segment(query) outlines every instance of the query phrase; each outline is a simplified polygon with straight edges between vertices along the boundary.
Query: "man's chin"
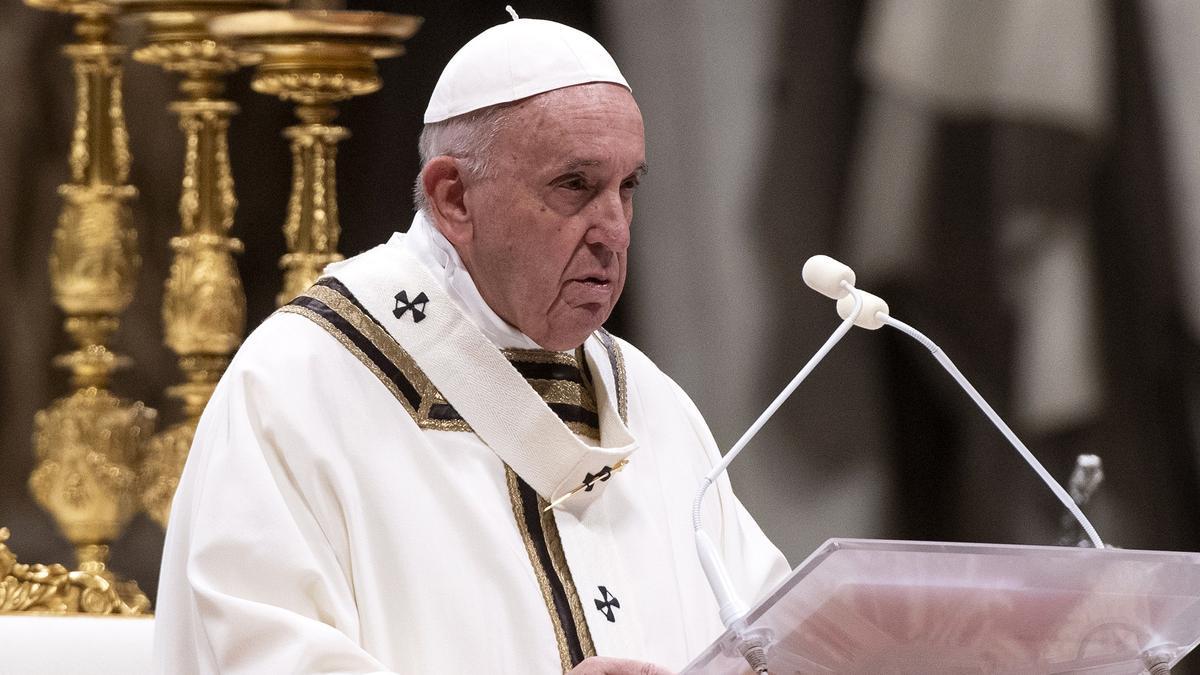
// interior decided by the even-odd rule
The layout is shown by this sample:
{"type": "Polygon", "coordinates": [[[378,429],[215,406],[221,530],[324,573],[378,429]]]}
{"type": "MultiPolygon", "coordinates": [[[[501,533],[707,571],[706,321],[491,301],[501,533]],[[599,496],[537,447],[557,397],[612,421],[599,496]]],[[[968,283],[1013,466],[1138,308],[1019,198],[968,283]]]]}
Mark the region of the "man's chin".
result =
{"type": "Polygon", "coordinates": [[[536,342],[545,349],[555,351],[564,351],[576,348],[584,342],[591,334],[602,326],[612,310],[594,303],[571,308],[569,316],[553,323],[545,335],[539,337],[529,336],[536,342]]]}

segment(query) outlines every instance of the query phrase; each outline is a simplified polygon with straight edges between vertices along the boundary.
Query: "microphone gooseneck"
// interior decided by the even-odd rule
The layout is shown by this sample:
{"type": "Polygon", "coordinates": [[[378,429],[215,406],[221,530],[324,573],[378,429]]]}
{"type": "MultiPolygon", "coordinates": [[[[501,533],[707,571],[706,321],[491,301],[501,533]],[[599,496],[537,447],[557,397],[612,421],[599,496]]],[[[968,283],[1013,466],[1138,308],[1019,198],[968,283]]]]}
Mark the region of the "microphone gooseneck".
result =
{"type": "MultiPolygon", "coordinates": [[[[1103,543],[1094,527],[1070,495],[1049,473],[1011,429],[979,393],[938,345],[915,328],[891,316],[888,306],[881,298],[860,289],[853,289],[863,297],[861,311],[854,314],[848,297],[837,298],[838,313],[844,319],[853,314],[855,325],[872,330],[888,325],[909,336],[924,346],[964,391],[1058,499],[1082,528],[1095,548],[1104,548],[1103,543]]],[[[823,280],[836,273],[853,277],[854,273],[849,267],[826,256],[815,256],[808,261],[813,263],[814,279],[823,280]]],[[[822,289],[816,289],[830,297],[834,297],[822,289]]]]}
{"type": "Polygon", "coordinates": [[[1078,522],[1095,548],[1103,549],[1104,545],[1093,525],[1068,493],[1049,473],[1033,454],[959,370],[945,352],[926,336],[911,326],[884,313],[880,318],[881,322],[893,327],[917,341],[927,348],[940,365],[946,370],[1045,484],[1078,522]]]}
{"type": "Polygon", "coordinates": [[[891,316],[887,303],[879,297],[855,287],[856,275],[850,267],[828,256],[818,255],[808,259],[802,268],[802,277],[808,286],[837,302],[837,310],[842,321],[822,346],[705,477],[701,481],[693,502],[692,517],[698,556],[704,573],[717,602],[722,623],[734,633],[737,647],[756,673],[766,673],[766,650],[769,646],[761,635],[748,629],[744,620],[748,610],[734,587],[715,544],[702,527],[702,504],[707,491],[796,389],[854,325],[874,331],[885,325],[891,326],[922,344],[967,394],[1079,523],[1094,547],[1102,549],[1104,545],[1097,532],[1079,507],[958,369],[940,347],[917,329],[891,316]]]}
{"type": "MultiPolygon", "coordinates": [[[[698,557],[707,580],[717,602],[722,623],[735,634],[739,651],[747,660],[754,672],[766,673],[765,648],[762,637],[749,634],[743,620],[748,610],[734,587],[715,544],[703,529],[702,506],[705,493],[797,388],[853,326],[863,307],[863,294],[853,287],[853,271],[842,265],[849,274],[848,279],[839,271],[837,281],[844,297],[852,298],[850,312],[822,346],[713,468],[702,480],[693,502],[692,517],[698,557]]],[[[816,281],[828,287],[830,265],[823,265],[816,269],[823,274],[816,281]]],[[[816,288],[806,274],[805,281],[812,287],[816,288]]]]}

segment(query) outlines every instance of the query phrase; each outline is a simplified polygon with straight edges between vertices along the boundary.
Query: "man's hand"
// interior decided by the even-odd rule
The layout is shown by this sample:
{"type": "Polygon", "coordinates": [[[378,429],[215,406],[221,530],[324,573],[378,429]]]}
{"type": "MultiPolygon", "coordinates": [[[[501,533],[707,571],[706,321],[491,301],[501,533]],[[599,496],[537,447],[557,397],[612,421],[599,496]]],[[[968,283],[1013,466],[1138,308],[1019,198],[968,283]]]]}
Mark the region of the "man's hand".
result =
{"type": "Polygon", "coordinates": [[[587,658],[566,675],[675,675],[670,671],[656,665],[632,660],[597,656],[587,658]]]}

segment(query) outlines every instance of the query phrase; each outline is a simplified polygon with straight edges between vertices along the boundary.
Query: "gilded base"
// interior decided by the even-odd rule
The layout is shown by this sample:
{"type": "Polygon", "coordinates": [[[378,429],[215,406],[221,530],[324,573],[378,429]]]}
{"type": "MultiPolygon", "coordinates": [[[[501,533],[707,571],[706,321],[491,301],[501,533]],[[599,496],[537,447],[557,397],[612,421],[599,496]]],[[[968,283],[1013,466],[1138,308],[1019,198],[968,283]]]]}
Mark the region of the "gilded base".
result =
{"type": "Polygon", "coordinates": [[[72,571],[60,564],[43,565],[19,563],[6,544],[10,534],[7,528],[0,528],[0,613],[15,613],[19,612],[64,614],[73,613],[104,615],[141,615],[149,613],[150,601],[135,582],[119,580],[101,565],[97,568],[72,571]]]}

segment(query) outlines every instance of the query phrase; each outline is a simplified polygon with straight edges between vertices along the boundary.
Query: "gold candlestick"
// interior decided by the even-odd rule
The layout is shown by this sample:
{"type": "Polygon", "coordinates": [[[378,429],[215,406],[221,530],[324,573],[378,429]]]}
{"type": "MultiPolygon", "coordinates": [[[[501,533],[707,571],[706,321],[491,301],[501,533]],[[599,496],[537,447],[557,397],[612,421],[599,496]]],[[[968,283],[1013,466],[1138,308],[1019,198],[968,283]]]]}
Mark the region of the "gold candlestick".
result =
{"type": "Polygon", "coordinates": [[[233,256],[243,249],[240,241],[229,236],[237,204],[229,160],[227,134],[230,119],[239,106],[222,98],[225,76],[252,59],[215,40],[206,25],[214,17],[241,11],[283,5],[286,0],[117,0],[124,14],[142,22],[146,28],[146,45],[136,50],[133,58],[179,74],[182,98],[167,107],[178,116],[186,144],[179,210],[181,221],[180,235],[170,241],[175,255],[165,287],[163,306],[164,343],[177,354],[185,382],[167,389],[168,396],[181,400],[185,419],[151,438],[142,468],[141,503],[149,515],[166,528],[172,499],[201,414],[245,330],[246,299],[233,256]]]}
{"type": "MultiPolygon", "coordinates": [[[[28,482],[37,502],[54,516],[61,531],[75,546],[79,571],[116,581],[106,567],[109,543],[121,533],[137,510],[136,475],[144,442],[152,431],[156,413],[141,403],[121,400],[106,389],[112,372],[128,365],[128,359],[111,352],[106,344],[132,298],[139,266],[136,233],[130,223],[129,204],[137,190],[126,183],[130,162],[121,98],[122,48],[109,40],[115,8],[99,0],[26,0],[30,6],[78,15],[75,31],[80,40],[62,50],[72,61],[76,87],[77,107],[69,161],[72,181],[58,189],[64,200],[49,261],[55,301],[66,315],[65,326],[77,349],[54,360],[71,371],[72,392],[36,414],[34,443],[38,463],[28,482]]],[[[124,604],[111,611],[139,612],[149,604],[133,582],[121,583],[118,590],[124,604]]]]}
{"type": "Polygon", "coordinates": [[[276,299],[281,306],[309,287],[327,264],[342,259],[336,248],[340,231],[335,184],[337,143],[350,135],[347,128],[331,124],[338,114],[335,102],[376,91],[382,86],[374,60],[403,54],[401,42],[413,35],[422,23],[420,17],[355,11],[290,10],[253,12],[214,19],[210,25],[214,34],[230,41],[237,49],[258,53],[262,58],[252,84],[254,89],[296,104],[295,112],[301,123],[284,129],[293,153],[293,181],[284,233],[289,252],[279,262],[284,271],[283,289],[276,299]]]}

